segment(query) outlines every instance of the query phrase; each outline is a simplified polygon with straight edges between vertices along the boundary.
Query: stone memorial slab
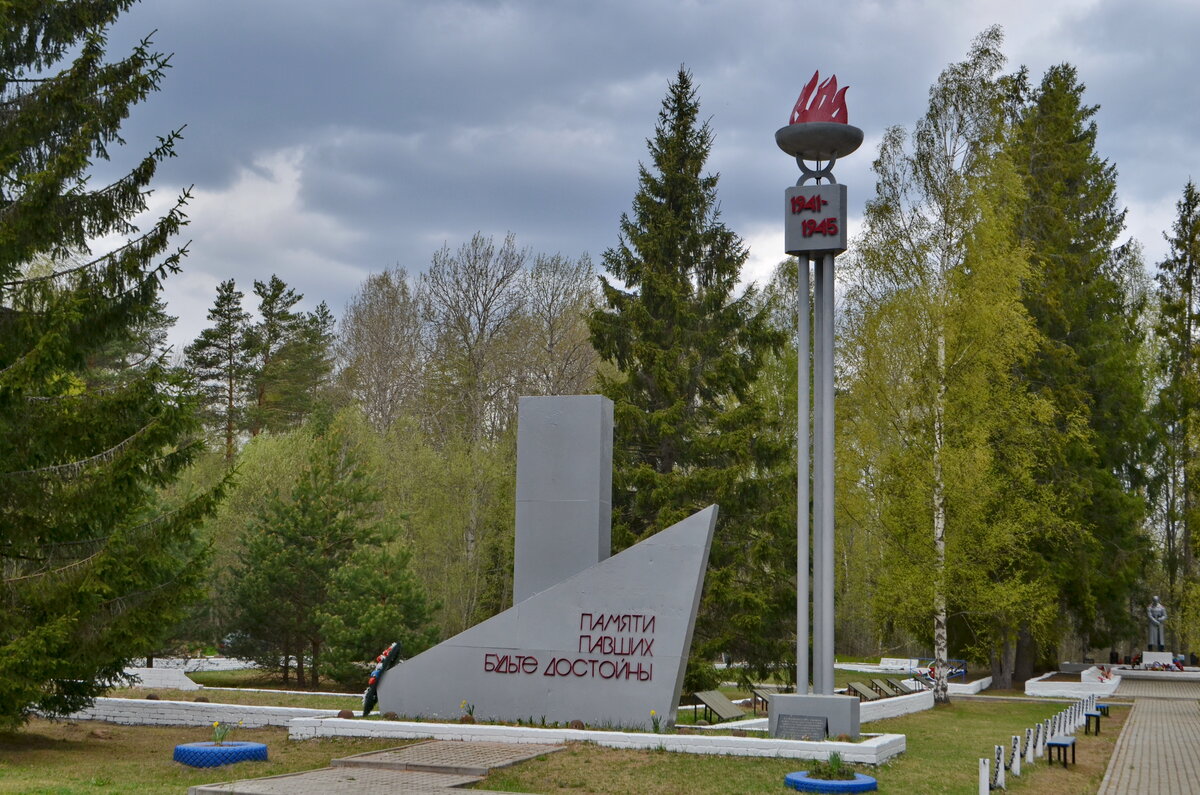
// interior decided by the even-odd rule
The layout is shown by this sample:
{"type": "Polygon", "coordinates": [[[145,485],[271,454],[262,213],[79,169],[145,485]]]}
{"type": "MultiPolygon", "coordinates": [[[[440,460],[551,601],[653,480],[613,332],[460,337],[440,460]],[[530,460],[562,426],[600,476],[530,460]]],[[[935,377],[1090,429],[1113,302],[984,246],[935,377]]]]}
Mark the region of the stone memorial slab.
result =
{"type": "Polygon", "coordinates": [[[828,717],[820,716],[810,716],[785,714],[780,716],[777,722],[774,737],[784,739],[822,741],[827,738],[828,717]]]}
{"type": "Polygon", "coordinates": [[[518,603],[513,607],[396,666],[385,675],[379,687],[379,710],[409,717],[456,720],[464,714],[462,703],[471,704],[476,719],[542,719],[552,723],[580,720],[589,725],[652,728],[651,709],[668,726],[674,722],[717,514],[714,505],[518,603]]]}

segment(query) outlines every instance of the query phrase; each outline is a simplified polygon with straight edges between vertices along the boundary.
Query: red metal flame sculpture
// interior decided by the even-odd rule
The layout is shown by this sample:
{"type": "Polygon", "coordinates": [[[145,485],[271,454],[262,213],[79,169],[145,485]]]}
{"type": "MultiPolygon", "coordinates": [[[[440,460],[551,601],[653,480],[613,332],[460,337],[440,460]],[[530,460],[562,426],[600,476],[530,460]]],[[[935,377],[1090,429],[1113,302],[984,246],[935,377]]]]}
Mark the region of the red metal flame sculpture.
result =
{"type": "Polygon", "coordinates": [[[848,120],[845,96],[848,86],[838,90],[836,74],[818,85],[819,69],[804,88],[792,111],[789,124],[813,122],[827,122],[848,124],[848,120]]]}

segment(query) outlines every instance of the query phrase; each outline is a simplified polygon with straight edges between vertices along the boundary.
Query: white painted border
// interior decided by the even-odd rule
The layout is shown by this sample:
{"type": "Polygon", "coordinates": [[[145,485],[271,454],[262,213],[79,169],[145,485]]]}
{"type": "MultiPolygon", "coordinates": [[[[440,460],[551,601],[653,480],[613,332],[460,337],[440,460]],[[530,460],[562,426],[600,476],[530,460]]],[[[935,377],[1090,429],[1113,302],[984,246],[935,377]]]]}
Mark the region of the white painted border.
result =
{"type": "Polygon", "coordinates": [[[991,676],[990,676],[968,683],[948,683],[948,692],[951,694],[965,694],[970,695],[977,694],[983,690],[990,688],[993,680],[991,676]]]}
{"type": "Polygon", "coordinates": [[[326,737],[361,737],[407,739],[427,738],[450,740],[526,743],[559,743],[571,741],[584,741],[607,747],[646,750],[664,750],[684,753],[776,758],[827,759],[830,753],[838,752],[846,762],[878,765],[903,752],[906,747],[906,736],[898,734],[875,735],[859,743],[843,742],[814,742],[748,737],[640,733],[466,724],[450,724],[396,721],[374,721],[332,718],[297,718],[289,723],[289,737],[298,740],[326,737]]]}
{"type": "Polygon", "coordinates": [[[285,707],[275,707],[143,699],[97,698],[92,707],[70,714],[69,720],[95,720],[124,725],[209,726],[215,721],[237,724],[241,722],[245,728],[257,728],[265,726],[287,726],[291,720],[302,717],[317,717],[336,716],[339,710],[285,707]]]}
{"type": "Polygon", "coordinates": [[[1102,698],[1110,697],[1120,685],[1121,677],[1116,675],[1108,682],[1052,682],[1042,681],[1058,672],[1050,672],[1026,681],[1025,686],[1025,694],[1029,696],[1079,699],[1093,694],[1102,698]]]}
{"type": "Polygon", "coordinates": [[[906,695],[883,698],[873,701],[861,703],[859,709],[861,723],[897,717],[934,708],[934,695],[932,690],[912,693],[906,695]]]}

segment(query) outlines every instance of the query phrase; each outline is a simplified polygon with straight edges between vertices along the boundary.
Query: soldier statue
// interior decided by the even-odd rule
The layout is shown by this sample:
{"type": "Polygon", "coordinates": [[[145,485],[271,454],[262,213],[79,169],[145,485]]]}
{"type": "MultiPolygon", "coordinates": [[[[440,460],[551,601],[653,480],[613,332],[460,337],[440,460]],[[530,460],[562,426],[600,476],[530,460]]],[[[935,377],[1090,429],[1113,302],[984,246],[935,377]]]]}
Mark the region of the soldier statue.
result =
{"type": "Polygon", "coordinates": [[[1147,609],[1147,613],[1149,620],[1149,651],[1156,651],[1164,651],[1164,630],[1163,626],[1167,617],[1167,611],[1160,601],[1158,596],[1152,596],[1152,602],[1147,609]]]}

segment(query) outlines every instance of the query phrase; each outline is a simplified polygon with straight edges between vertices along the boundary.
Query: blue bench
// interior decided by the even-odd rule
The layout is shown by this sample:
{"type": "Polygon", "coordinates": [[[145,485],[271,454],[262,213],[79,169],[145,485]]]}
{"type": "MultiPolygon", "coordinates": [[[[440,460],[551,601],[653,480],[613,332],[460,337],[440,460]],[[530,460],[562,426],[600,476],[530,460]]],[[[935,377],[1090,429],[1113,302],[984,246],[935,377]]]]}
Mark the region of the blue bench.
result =
{"type": "Polygon", "coordinates": [[[1085,711],[1085,734],[1090,734],[1091,725],[1094,719],[1096,730],[1096,734],[1100,734],[1100,727],[1101,711],[1085,711]]]}
{"type": "Polygon", "coordinates": [[[1096,709],[1105,717],[1109,716],[1109,709],[1110,705],[1106,703],[1096,703],[1096,709]]]}
{"type": "Polygon", "coordinates": [[[1071,750],[1071,762],[1073,765],[1076,761],[1075,752],[1075,738],[1068,735],[1057,735],[1046,741],[1046,745],[1049,750],[1048,759],[1049,763],[1053,763],[1056,751],[1065,769],[1067,767],[1066,754],[1066,750],[1069,746],[1071,750]]]}

